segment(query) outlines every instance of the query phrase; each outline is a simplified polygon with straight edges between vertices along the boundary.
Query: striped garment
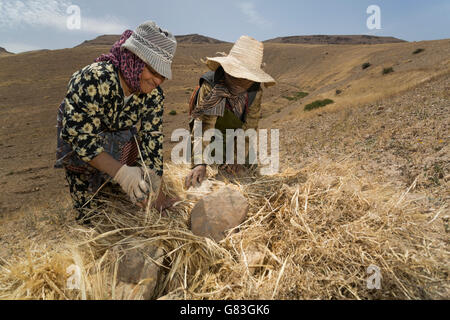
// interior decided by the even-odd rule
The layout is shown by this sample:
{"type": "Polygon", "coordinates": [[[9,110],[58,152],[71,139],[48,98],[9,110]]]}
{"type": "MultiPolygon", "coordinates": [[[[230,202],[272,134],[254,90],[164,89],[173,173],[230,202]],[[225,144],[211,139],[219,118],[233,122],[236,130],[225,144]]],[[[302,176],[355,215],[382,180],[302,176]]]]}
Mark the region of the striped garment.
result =
{"type": "Polygon", "coordinates": [[[236,116],[240,119],[244,113],[248,97],[247,91],[239,86],[235,86],[231,83],[226,85],[223,79],[216,84],[205,98],[194,110],[192,114],[194,118],[198,117],[203,114],[208,115],[214,115],[219,116],[223,115],[226,106],[229,105],[236,116]]]}

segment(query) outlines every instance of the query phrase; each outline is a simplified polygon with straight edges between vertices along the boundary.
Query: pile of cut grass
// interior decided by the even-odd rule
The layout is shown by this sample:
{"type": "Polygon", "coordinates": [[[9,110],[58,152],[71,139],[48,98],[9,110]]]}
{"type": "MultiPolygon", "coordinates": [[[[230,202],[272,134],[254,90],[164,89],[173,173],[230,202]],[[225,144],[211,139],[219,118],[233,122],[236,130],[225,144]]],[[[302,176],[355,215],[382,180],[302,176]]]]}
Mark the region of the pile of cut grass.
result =
{"type": "MultiPolygon", "coordinates": [[[[189,230],[189,213],[199,196],[218,188],[224,183],[213,178],[209,179],[209,191],[184,190],[182,184],[189,167],[166,165],[165,193],[183,199],[164,216],[152,210],[134,210],[126,200],[118,196],[93,220],[96,231],[83,233],[83,241],[74,249],[56,252],[36,249],[25,259],[16,259],[0,266],[0,299],[111,299],[115,297],[114,292],[118,258],[114,249],[118,245],[139,246],[145,243],[157,243],[165,252],[163,276],[157,287],[156,296],[170,295],[181,298],[196,299],[437,299],[449,297],[448,253],[439,237],[432,233],[431,214],[421,210],[416,196],[411,195],[414,185],[406,190],[398,190],[375,177],[354,175],[355,167],[348,161],[336,162],[322,159],[298,171],[289,170],[273,176],[259,176],[253,173],[234,182],[249,201],[249,218],[218,244],[211,240],[193,235],[189,230]],[[71,291],[66,288],[65,269],[72,263],[82,266],[83,290],[71,291]],[[373,264],[381,270],[381,290],[367,289],[368,268],[373,264]],[[263,257],[255,266],[249,257],[256,253],[263,257]]],[[[211,174],[217,173],[209,168],[211,174]]]]}

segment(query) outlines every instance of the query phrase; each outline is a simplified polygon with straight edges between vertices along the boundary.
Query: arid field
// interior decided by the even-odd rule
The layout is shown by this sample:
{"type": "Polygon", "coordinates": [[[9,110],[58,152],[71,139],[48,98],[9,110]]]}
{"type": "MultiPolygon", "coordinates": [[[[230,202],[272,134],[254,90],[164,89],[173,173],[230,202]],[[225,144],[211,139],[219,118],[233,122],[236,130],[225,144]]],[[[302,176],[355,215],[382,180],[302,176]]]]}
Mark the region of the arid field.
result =
{"type": "Polygon", "coordinates": [[[138,248],[152,243],[163,249],[158,282],[151,298],[189,299],[448,299],[450,295],[449,261],[450,177],[450,39],[432,41],[371,44],[325,44],[265,43],[265,70],[277,80],[277,85],[264,90],[261,128],[280,129],[280,173],[273,176],[260,176],[254,173],[235,179],[219,179],[216,169],[211,168],[206,190],[214,190],[225,184],[234,184],[249,201],[248,219],[218,244],[208,239],[194,236],[189,229],[189,212],[202,194],[183,189],[182,182],[189,168],[170,163],[171,134],[174,129],[188,127],[188,100],[201,74],[208,71],[201,59],[231,49],[230,43],[205,43],[192,36],[179,43],[173,69],[175,79],[162,84],[166,96],[164,120],[166,192],[183,199],[164,216],[152,211],[141,211],[120,197],[112,202],[109,210],[100,214],[93,230],[75,224],[68,188],[62,171],[53,169],[56,145],[56,111],[65,94],[67,83],[73,73],[110,49],[110,39],[81,45],[71,49],[34,51],[20,54],[0,53],[0,299],[118,299],[116,287],[117,262],[122,258],[115,248],[120,244],[138,248]],[[66,268],[73,264],[81,267],[84,286],[78,290],[68,290],[66,268]],[[381,270],[381,289],[367,289],[367,268],[373,264],[381,270]],[[326,98],[333,101],[327,105],[307,112],[304,106],[326,98]]]}

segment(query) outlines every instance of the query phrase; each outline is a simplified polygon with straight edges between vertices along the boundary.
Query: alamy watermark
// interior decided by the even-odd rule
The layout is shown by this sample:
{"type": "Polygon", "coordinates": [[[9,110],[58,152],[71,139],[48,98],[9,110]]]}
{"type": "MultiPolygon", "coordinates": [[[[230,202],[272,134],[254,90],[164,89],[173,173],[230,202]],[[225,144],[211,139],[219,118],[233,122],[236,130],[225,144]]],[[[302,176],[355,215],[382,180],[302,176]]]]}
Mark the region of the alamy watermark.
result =
{"type": "Polygon", "coordinates": [[[66,272],[69,276],[66,282],[66,286],[68,290],[77,290],[81,289],[81,284],[82,278],[81,269],[79,266],[72,264],[66,270],[66,272]]]}
{"type": "Polygon", "coordinates": [[[68,15],[66,22],[66,25],[69,30],[80,30],[81,28],[81,10],[79,6],[75,5],[71,5],[67,8],[66,12],[68,15]]]}
{"type": "Polygon", "coordinates": [[[274,174],[279,171],[279,129],[270,129],[270,153],[269,155],[268,129],[248,129],[244,131],[243,129],[226,129],[225,137],[219,129],[211,129],[207,130],[203,133],[202,126],[202,122],[196,120],[194,125],[192,137],[189,131],[185,129],[178,129],[174,130],[171,136],[171,142],[178,142],[171,151],[171,161],[176,164],[191,164],[193,158],[193,164],[233,164],[260,164],[260,174],[267,175],[274,174]],[[203,151],[203,141],[209,142],[203,151]],[[224,144],[225,146],[225,158],[224,155],[224,144]]]}
{"type": "Polygon", "coordinates": [[[382,277],[380,268],[378,266],[371,264],[367,269],[367,274],[370,274],[366,281],[368,290],[369,289],[377,289],[377,290],[381,289],[381,283],[382,277]]]}
{"type": "Polygon", "coordinates": [[[381,29],[381,10],[379,6],[377,5],[371,5],[367,8],[366,13],[371,15],[367,18],[366,24],[368,29],[371,30],[377,29],[377,30],[381,29]]]}

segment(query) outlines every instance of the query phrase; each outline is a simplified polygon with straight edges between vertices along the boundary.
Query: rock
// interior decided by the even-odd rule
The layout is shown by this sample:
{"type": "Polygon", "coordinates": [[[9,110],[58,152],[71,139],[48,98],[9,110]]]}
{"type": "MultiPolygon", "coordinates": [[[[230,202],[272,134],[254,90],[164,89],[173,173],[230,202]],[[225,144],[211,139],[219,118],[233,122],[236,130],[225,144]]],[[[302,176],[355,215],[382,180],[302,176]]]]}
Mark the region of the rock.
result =
{"type": "Polygon", "coordinates": [[[191,229],[194,234],[200,236],[208,237],[218,242],[225,238],[225,231],[235,227],[242,223],[245,219],[248,211],[248,203],[245,197],[238,191],[228,186],[224,186],[217,191],[204,197],[195,205],[191,213],[191,229]]]}
{"type": "Polygon", "coordinates": [[[155,297],[155,291],[160,275],[160,266],[162,263],[164,251],[157,246],[152,244],[130,249],[126,248],[121,248],[124,254],[119,263],[117,276],[118,282],[115,289],[115,297],[119,300],[149,300],[155,297]],[[154,259],[157,263],[151,260],[154,259]]]}
{"type": "MultiPolygon", "coordinates": [[[[246,260],[248,268],[251,274],[255,274],[254,273],[259,266],[263,264],[265,256],[265,253],[260,251],[257,247],[252,246],[250,246],[244,250],[246,260]]],[[[241,258],[244,260],[244,257],[241,258]]]]}

